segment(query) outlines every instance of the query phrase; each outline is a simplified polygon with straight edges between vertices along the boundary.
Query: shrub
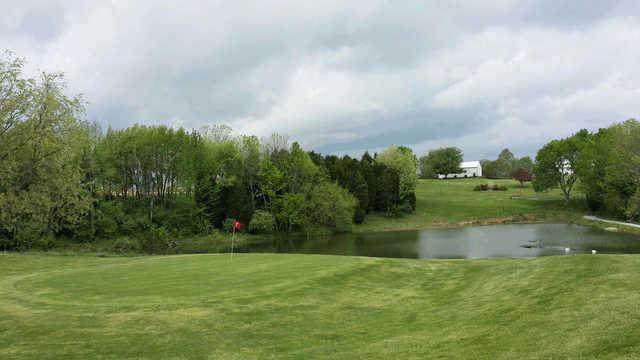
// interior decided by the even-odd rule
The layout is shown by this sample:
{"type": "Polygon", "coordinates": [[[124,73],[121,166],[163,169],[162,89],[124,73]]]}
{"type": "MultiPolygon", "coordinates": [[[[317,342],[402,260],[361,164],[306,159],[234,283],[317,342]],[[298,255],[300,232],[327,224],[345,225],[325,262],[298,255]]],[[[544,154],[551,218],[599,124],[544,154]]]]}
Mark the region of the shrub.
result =
{"type": "Polygon", "coordinates": [[[11,250],[14,248],[15,244],[13,240],[7,235],[0,231],[0,250],[6,251],[7,250],[11,250]]]}
{"type": "Polygon", "coordinates": [[[400,217],[402,214],[400,207],[401,206],[396,204],[389,207],[386,211],[382,213],[383,216],[389,218],[393,218],[400,217]]]}
{"type": "Polygon", "coordinates": [[[123,235],[135,236],[137,234],[144,233],[148,231],[153,228],[153,225],[146,215],[142,214],[131,214],[125,218],[121,225],[123,235]]]}
{"type": "Polygon", "coordinates": [[[311,228],[326,228],[333,231],[345,231],[349,229],[352,223],[357,203],[356,198],[345,189],[334,183],[326,181],[315,186],[309,191],[308,196],[304,204],[304,216],[305,232],[311,228]]]}
{"type": "Polygon", "coordinates": [[[143,234],[140,240],[140,246],[142,250],[148,253],[166,253],[176,248],[177,243],[165,227],[154,227],[143,233],[143,234]]]}
{"type": "Polygon", "coordinates": [[[524,186],[524,182],[527,182],[532,181],[532,177],[531,172],[524,168],[517,168],[512,174],[513,178],[514,178],[520,182],[520,186],[522,187],[524,186]]]}
{"type": "Polygon", "coordinates": [[[410,192],[412,193],[407,194],[403,200],[403,211],[408,213],[412,213],[415,211],[416,207],[416,201],[417,201],[416,197],[415,192],[410,192]]]}
{"type": "Polygon", "coordinates": [[[270,212],[261,210],[256,210],[253,214],[250,222],[248,226],[249,231],[253,233],[269,233],[273,231],[275,227],[275,217],[270,212]]]}
{"type": "Polygon", "coordinates": [[[486,184],[481,184],[476,186],[472,189],[475,191],[506,191],[507,187],[503,185],[499,185],[493,184],[492,185],[486,184]]]}
{"type": "Polygon", "coordinates": [[[197,234],[202,233],[205,220],[201,211],[197,207],[193,199],[188,198],[184,196],[177,196],[163,206],[156,206],[153,210],[153,220],[154,224],[165,227],[172,232],[182,237],[191,236],[197,234]]]}
{"type": "Polygon", "coordinates": [[[222,230],[228,232],[233,232],[234,230],[234,224],[235,220],[231,218],[226,218],[223,222],[222,226],[222,230]]]}
{"type": "Polygon", "coordinates": [[[201,217],[196,221],[194,222],[193,227],[197,234],[211,234],[215,229],[215,227],[206,219],[202,217],[201,217]]]}
{"type": "Polygon", "coordinates": [[[119,253],[125,253],[136,252],[140,250],[140,244],[138,240],[132,238],[126,237],[119,237],[113,242],[112,247],[112,251],[119,253]]]}
{"type": "Polygon", "coordinates": [[[13,240],[13,248],[21,251],[30,249],[49,250],[55,245],[55,239],[53,234],[40,226],[40,225],[32,223],[26,223],[23,227],[14,233],[13,240]]]}
{"type": "Polygon", "coordinates": [[[626,209],[625,214],[627,219],[631,221],[637,221],[640,217],[640,191],[636,190],[634,194],[629,198],[626,209]]]}
{"type": "MultiPolygon", "coordinates": [[[[102,201],[97,204],[95,215],[95,228],[97,237],[108,238],[116,235],[119,231],[118,227],[120,223],[124,222],[127,217],[120,202],[114,201],[102,201]]],[[[88,218],[86,222],[90,221],[88,218]]]]}
{"type": "Polygon", "coordinates": [[[353,218],[353,222],[356,224],[360,224],[363,222],[366,215],[366,210],[360,207],[357,207],[355,210],[353,218]]]}

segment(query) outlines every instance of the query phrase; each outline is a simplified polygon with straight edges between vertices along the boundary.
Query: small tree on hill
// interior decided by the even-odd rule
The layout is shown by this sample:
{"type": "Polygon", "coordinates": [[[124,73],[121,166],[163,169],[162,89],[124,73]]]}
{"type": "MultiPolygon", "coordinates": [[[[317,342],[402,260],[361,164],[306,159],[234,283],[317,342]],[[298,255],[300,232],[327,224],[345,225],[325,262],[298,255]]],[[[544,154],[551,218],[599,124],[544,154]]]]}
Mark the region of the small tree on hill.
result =
{"type": "Polygon", "coordinates": [[[559,186],[567,203],[569,202],[571,190],[578,179],[578,176],[575,170],[579,159],[578,155],[585,146],[590,135],[587,130],[584,129],[570,137],[558,140],[553,140],[542,147],[537,153],[534,171],[535,178],[533,184],[535,191],[542,191],[559,186]]]}
{"type": "Polygon", "coordinates": [[[526,169],[521,167],[515,170],[512,174],[513,178],[520,182],[520,186],[524,188],[524,182],[528,182],[532,180],[532,176],[530,172],[526,169]]]}
{"type": "Polygon", "coordinates": [[[496,168],[496,173],[497,177],[502,178],[508,178],[513,172],[516,165],[517,160],[514,155],[510,150],[505,148],[499,153],[498,157],[494,163],[496,168]]]}
{"type": "Polygon", "coordinates": [[[449,147],[447,148],[442,148],[429,151],[425,159],[421,159],[421,162],[425,168],[428,168],[436,174],[441,174],[446,177],[449,174],[456,174],[462,172],[460,165],[463,159],[463,155],[462,150],[454,147],[449,147]]]}

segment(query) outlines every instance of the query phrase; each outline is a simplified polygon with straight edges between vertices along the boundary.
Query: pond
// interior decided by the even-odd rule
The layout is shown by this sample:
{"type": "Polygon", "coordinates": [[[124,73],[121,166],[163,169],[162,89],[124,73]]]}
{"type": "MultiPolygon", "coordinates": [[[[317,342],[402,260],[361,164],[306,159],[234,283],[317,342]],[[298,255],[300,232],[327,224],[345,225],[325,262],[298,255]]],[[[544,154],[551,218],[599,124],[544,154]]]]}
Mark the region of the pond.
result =
{"type": "Polygon", "coordinates": [[[599,253],[640,253],[640,236],[629,234],[611,232],[570,224],[515,224],[436,229],[349,234],[344,234],[321,237],[293,237],[275,240],[267,244],[254,245],[237,249],[242,252],[302,253],[403,258],[418,258],[422,259],[445,258],[529,257],[587,253],[595,250],[599,253]]]}

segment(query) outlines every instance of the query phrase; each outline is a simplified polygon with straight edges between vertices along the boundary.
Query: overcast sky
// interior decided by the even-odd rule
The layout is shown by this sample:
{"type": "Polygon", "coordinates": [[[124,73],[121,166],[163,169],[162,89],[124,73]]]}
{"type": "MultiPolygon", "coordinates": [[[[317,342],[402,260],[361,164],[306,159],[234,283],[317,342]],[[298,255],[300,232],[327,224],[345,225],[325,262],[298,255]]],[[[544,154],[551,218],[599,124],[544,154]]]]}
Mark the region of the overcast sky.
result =
{"type": "Polygon", "coordinates": [[[466,160],[493,158],[506,146],[519,156],[532,155],[547,140],[567,135],[581,128],[596,129],[640,114],[640,1],[559,1],[555,0],[515,1],[284,1],[58,1],[6,0],[0,15],[0,47],[10,49],[28,61],[28,71],[65,71],[71,93],[83,93],[88,102],[87,117],[106,126],[123,127],[133,124],[163,124],[191,129],[207,124],[227,124],[239,133],[263,136],[273,132],[284,132],[307,148],[328,153],[359,153],[365,149],[376,150],[393,143],[411,146],[419,155],[436,146],[458,146],[464,150],[466,160]]]}

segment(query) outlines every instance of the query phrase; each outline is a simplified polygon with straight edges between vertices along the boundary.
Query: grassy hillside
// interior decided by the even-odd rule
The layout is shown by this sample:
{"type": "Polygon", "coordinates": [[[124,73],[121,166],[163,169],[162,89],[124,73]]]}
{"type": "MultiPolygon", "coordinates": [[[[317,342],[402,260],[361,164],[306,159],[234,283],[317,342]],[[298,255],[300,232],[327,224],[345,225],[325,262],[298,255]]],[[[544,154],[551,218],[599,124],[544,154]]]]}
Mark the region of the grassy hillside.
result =
{"type": "Polygon", "coordinates": [[[226,255],[197,255],[126,258],[103,258],[9,254],[0,256],[0,359],[75,359],[104,358],[169,359],[194,358],[246,359],[285,358],[475,358],[498,359],[540,358],[632,358],[640,352],[640,281],[640,256],[567,256],[530,259],[505,259],[466,261],[427,261],[304,255],[239,255],[231,262],[226,255]]]}
{"type": "Polygon", "coordinates": [[[529,221],[539,220],[554,221],[566,221],[580,218],[586,210],[582,194],[576,193],[569,205],[565,203],[558,189],[544,193],[534,193],[531,184],[526,184],[526,188],[521,188],[516,180],[490,180],[482,178],[475,179],[419,180],[416,190],[417,204],[415,213],[397,218],[388,218],[378,214],[367,215],[364,224],[354,227],[355,231],[373,231],[403,229],[412,229],[436,226],[457,225],[473,222],[481,222],[529,221]],[[507,186],[508,191],[493,191],[487,192],[473,191],[474,186],[484,183],[503,185],[507,186]],[[513,196],[520,196],[520,199],[512,199],[513,196]]]}

